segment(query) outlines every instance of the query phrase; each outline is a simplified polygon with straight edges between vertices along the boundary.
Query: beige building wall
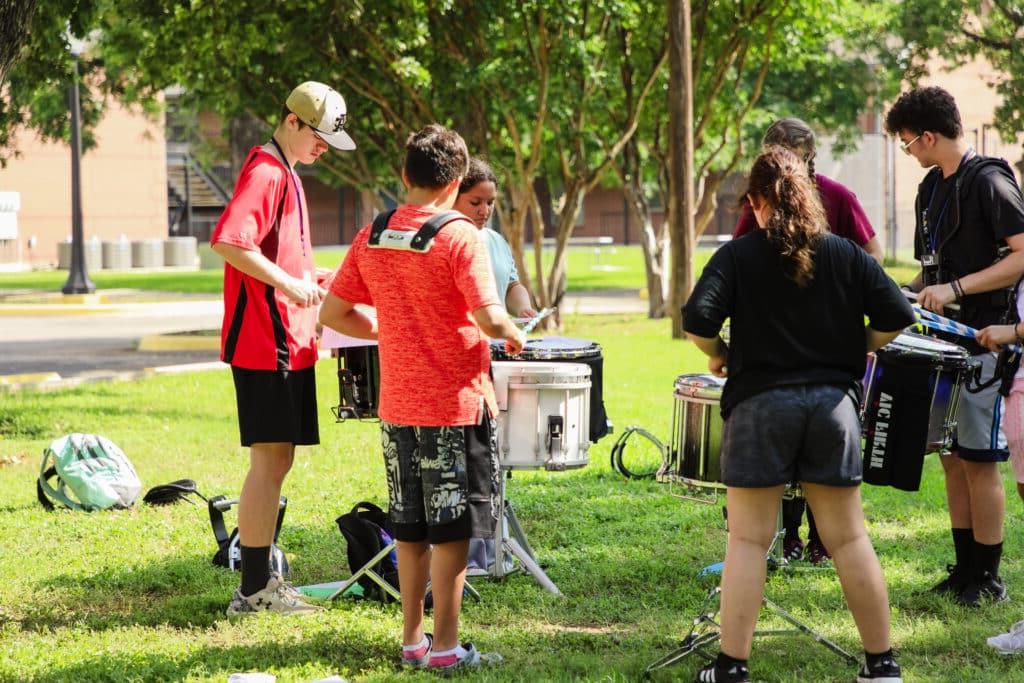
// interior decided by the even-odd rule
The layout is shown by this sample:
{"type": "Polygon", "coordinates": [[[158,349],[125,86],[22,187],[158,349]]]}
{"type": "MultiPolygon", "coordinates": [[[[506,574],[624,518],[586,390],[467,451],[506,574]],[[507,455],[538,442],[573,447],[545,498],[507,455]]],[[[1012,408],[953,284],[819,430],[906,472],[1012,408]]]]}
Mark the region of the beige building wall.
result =
{"type": "MultiPolygon", "coordinates": [[[[81,163],[83,227],[86,240],[117,240],[123,235],[128,239],[166,238],[168,225],[166,151],[163,121],[157,122],[113,102],[95,131],[97,145],[83,155],[81,163]]],[[[57,243],[69,239],[71,234],[71,155],[69,145],[41,142],[32,132],[21,132],[15,138],[20,155],[0,170],[0,191],[15,191],[21,193],[21,209],[18,215],[18,240],[3,253],[3,261],[19,261],[38,267],[57,263],[57,243]],[[29,241],[34,238],[35,248],[29,248],[29,241]]]]}
{"type": "MultiPolygon", "coordinates": [[[[1020,182],[1020,169],[1018,165],[1024,155],[1024,141],[1002,141],[992,126],[995,110],[1001,100],[989,84],[993,77],[993,71],[987,61],[979,59],[948,72],[944,60],[935,59],[929,64],[930,76],[920,82],[921,86],[937,85],[949,91],[955,99],[960,111],[966,139],[978,152],[1005,158],[1014,168],[1020,182]]],[[[895,157],[895,196],[898,243],[901,248],[913,248],[914,203],[917,187],[927,171],[911,156],[896,150],[895,157]]]]}

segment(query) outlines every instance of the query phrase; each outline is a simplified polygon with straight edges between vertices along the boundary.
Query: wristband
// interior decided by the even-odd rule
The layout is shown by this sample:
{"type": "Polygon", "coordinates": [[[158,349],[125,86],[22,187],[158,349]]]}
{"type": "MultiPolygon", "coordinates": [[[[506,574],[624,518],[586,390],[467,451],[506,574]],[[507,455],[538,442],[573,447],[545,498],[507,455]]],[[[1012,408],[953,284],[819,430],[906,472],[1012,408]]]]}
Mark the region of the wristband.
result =
{"type": "Polygon", "coordinates": [[[964,297],[964,292],[961,284],[959,279],[954,279],[950,283],[956,302],[960,303],[964,297]]]}

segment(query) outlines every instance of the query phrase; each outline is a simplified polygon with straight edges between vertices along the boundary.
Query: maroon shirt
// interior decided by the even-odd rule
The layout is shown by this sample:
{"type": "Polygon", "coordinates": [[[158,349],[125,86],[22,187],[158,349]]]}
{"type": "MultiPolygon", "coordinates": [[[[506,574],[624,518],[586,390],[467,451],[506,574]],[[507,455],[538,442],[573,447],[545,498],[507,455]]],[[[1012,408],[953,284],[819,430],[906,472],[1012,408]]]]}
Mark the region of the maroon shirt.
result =
{"type": "MultiPolygon", "coordinates": [[[[821,174],[816,174],[816,182],[826,215],[828,226],[833,234],[850,239],[862,247],[874,237],[875,233],[866,215],[855,194],[843,185],[821,174]]],[[[737,224],[732,237],[737,238],[759,228],[749,202],[744,198],[737,224]]]]}

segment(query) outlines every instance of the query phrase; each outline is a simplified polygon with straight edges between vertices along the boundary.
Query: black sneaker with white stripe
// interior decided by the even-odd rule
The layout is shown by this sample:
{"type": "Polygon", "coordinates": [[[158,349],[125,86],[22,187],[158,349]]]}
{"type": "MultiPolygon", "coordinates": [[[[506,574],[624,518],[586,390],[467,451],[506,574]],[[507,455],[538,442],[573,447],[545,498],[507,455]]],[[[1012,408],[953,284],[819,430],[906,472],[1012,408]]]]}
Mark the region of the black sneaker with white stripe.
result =
{"type": "Polygon", "coordinates": [[[901,670],[899,666],[891,656],[885,656],[870,666],[867,663],[863,664],[858,674],[857,683],[902,683],[901,670]]]}
{"type": "Polygon", "coordinates": [[[750,683],[750,678],[749,669],[746,665],[738,664],[734,664],[728,667],[721,667],[716,664],[711,664],[698,672],[695,680],[699,683],[750,683]]]}

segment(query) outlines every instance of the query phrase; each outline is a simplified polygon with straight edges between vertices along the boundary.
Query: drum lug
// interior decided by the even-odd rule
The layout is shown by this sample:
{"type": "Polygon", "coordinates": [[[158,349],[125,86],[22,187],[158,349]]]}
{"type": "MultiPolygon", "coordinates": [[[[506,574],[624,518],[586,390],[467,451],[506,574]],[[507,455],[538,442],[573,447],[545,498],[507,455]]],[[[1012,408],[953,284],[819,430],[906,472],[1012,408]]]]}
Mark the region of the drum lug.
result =
{"type": "Polygon", "coordinates": [[[564,424],[563,417],[558,415],[548,416],[548,424],[547,443],[549,455],[553,458],[562,452],[562,441],[564,424]]]}

